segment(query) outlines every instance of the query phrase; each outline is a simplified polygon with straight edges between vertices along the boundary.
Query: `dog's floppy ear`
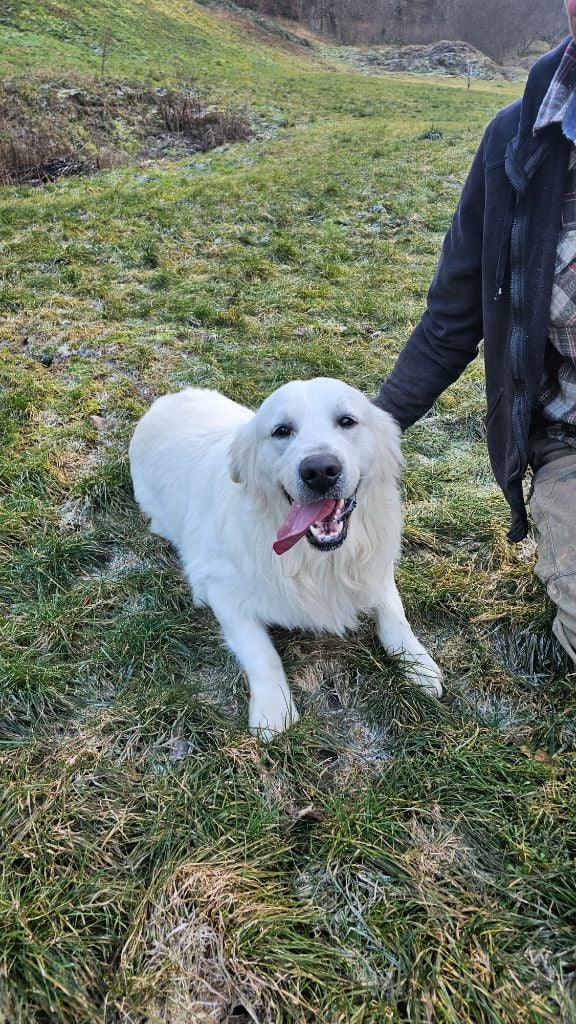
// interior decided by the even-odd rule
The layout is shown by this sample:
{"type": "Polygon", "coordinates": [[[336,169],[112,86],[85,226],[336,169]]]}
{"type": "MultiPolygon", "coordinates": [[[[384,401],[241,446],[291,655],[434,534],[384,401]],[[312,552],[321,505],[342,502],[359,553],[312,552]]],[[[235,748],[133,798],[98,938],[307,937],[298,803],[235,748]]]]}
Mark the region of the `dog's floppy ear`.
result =
{"type": "Polygon", "coordinates": [[[404,461],[401,449],[401,431],[395,420],[386,412],[375,406],[372,406],[373,428],[376,441],[377,466],[380,477],[387,483],[397,482],[404,461]]]}
{"type": "Polygon", "coordinates": [[[228,466],[231,479],[235,483],[249,484],[254,479],[256,451],[256,440],[253,420],[251,420],[239,428],[230,446],[228,453],[228,466]]]}

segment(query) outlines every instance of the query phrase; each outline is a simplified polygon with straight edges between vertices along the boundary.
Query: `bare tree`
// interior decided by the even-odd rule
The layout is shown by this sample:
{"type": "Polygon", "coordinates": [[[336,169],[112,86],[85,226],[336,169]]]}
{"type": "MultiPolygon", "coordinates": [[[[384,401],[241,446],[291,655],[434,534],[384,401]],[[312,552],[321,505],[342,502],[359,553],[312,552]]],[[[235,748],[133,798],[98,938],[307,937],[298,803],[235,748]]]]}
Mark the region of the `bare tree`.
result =
{"type": "Polygon", "coordinates": [[[98,44],[101,58],[100,73],[100,77],[103,78],[104,76],[106,62],[112,48],[113,42],[113,38],[112,33],[108,30],[104,30],[100,37],[98,44]]]}
{"type": "Polygon", "coordinates": [[[547,0],[484,0],[481,4],[476,0],[451,0],[448,6],[447,23],[450,37],[465,40],[498,61],[516,56],[524,51],[529,44],[538,39],[551,43],[560,39],[567,31],[563,2],[552,4],[547,0]]]}

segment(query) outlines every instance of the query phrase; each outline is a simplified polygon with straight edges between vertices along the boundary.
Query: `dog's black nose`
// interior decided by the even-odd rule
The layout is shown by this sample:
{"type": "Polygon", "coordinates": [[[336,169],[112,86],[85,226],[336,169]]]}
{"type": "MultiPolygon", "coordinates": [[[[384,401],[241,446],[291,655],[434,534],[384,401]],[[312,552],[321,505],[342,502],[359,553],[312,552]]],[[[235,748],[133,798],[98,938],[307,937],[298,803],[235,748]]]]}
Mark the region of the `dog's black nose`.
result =
{"type": "Polygon", "coordinates": [[[300,477],[305,484],[314,491],[320,494],[326,493],[337,481],[342,471],[342,466],[338,459],[331,455],[317,455],[305,458],[301,463],[299,469],[300,477]]]}

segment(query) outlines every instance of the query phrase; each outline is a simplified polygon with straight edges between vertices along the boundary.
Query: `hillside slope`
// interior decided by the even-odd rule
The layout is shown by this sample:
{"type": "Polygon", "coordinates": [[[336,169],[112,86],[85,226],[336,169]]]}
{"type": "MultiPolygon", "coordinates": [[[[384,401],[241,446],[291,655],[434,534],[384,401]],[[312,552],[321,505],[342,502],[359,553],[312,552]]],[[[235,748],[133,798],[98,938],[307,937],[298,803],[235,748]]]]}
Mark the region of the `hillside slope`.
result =
{"type": "Polygon", "coordinates": [[[103,44],[108,52],[105,61],[105,76],[117,78],[132,77],[162,83],[200,78],[234,91],[234,76],[242,79],[256,72],[262,74],[271,63],[284,67],[310,65],[310,55],[305,47],[291,46],[281,32],[275,33],[254,25],[248,18],[236,17],[223,10],[219,14],[187,0],[78,0],[73,4],[60,0],[9,0],[0,15],[0,74],[43,69],[61,73],[67,69],[97,75],[101,70],[103,44]]]}

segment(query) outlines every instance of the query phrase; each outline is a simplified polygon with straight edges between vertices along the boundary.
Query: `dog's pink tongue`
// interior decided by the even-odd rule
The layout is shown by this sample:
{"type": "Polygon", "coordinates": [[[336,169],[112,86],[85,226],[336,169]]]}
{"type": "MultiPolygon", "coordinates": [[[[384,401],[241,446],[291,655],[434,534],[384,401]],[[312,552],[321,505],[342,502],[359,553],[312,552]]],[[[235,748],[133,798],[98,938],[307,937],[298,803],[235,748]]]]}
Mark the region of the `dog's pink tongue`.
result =
{"type": "Polygon", "coordinates": [[[279,528],[273,548],[276,554],[281,555],[295,545],[304,535],[312,523],[317,522],[332,515],[337,504],[336,499],[326,498],[310,504],[300,505],[294,501],[291,505],[289,514],[283,525],[279,528]]]}

